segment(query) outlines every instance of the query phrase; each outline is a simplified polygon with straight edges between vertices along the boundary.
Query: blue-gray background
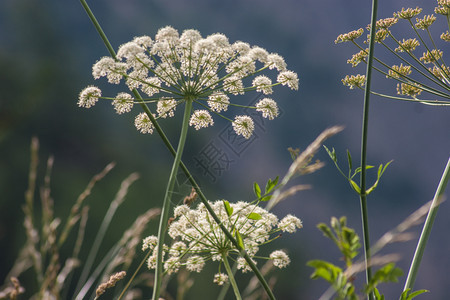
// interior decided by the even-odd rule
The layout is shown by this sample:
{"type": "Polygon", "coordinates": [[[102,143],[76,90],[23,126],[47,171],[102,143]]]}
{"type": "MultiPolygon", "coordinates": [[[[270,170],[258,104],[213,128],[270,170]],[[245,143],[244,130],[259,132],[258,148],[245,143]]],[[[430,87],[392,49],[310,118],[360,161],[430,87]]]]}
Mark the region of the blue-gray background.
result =
{"type": "MultiPolygon", "coordinates": [[[[172,159],[157,136],[143,136],[136,131],[132,123],[134,114],[118,117],[109,105],[99,105],[89,110],[78,108],[76,103],[79,90],[94,82],[91,75],[91,65],[107,52],[78,1],[3,0],[0,5],[0,281],[4,278],[24,240],[21,208],[27,183],[30,138],[37,135],[41,144],[41,173],[47,156],[52,153],[56,159],[52,184],[52,193],[58,215],[64,216],[91,177],[111,161],[117,162],[116,169],[96,187],[90,199],[91,212],[90,225],[94,229],[123,179],[131,172],[139,172],[142,178],[132,187],[127,201],[120,211],[106,242],[110,245],[143,209],[159,206],[172,159]]],[[[304,149],[323,129],[336,124],[346,126],[345,131],[325,143],[336,148],[344,168],[346,148],[350,150],[358,162],[361,129],[362,93],[346,89],[339,80],[347,74],[365,71],[361,66],[356,72],[345,62],[356,50],[349,45],[334,45],[336,35],[367,25],[370,20],[370,1],[259,0],[233,1],[179,1],[98,0],[92,3],[92,8],[115,48],[138,35],[154,35],[159,28],[170,24],[179,30],[197,28],[204,36],[218,32],[226,34],[231,42],[242,40],[284,56],[289,68],[297,72],[300,78],[300,90],[292,93],[285,88],[276,88],[274,96],[284,113],[280,118],[268,123],[255,141],[214,182],[196,168],[194,159],[209,142],[214,141],[227,124],[219,122],[212,128],[192,133],[188,139],[187,149],[183,159],[197,177],[210,199],[251,200],[253,181],[263,184],[268,179],[285,173],[291,163],[287,147],[304,149]]],[[[372,165],[395,160],[385,174],[379,187],[369,198],[369,218],[373,242],[392,228],[432,197],[448,157],[450,146],[450,121],[448,109],[409,103],[401,103],[373,97],[371,104],[368,160],[372,165]]],[[[285,235],[274,243],[276,247],[288,249],[293,261],[289,268],[281,272],[274,292],[281,299],[317,299],[326,286],[323,282],[309,280],[311,269],[304,264],[311,259],[326,259],[338,262],[339,254],[315,227],[318,222],[328,222],[331,216],[347,215],[350,226],[360,231],[359,201],[322,150],[316,157],[328,163],[326,167],[315,174],[300,178],[295,182],[313,184],[313,189],[299,194],[279,205],[275,211],[280,217],[292,212],[303,220],[304,228],[293,235],[285,235]]],[[[446,201],[440,209],[422,264],[415,288],[432,290],[423,299],[444,299],[450,292],[447,275],[450,264],[449,207],[446,201]]],[[[381,1],[378,17],[387,17],[403,7],[423,6],[422,1],[381,1]]],[[[416,244],[412,241],[386,248],[384,253],[399,252],[402,256],[399,266],[407,269],[416,244]]],[[[175,144],[180,118],[160,123],[175,144]]],[[[389,299],[395,299],[403,287],[399,284],[380,287],[389,299]]],[[[395,92],[391,82],[379,78],[373,87],[395,92]]],[[[117,89],[109,88],[103,81],[98,83],[106,94],[114,95],[117,89]]],[[[438,34],[447,27],[441,17],[436,25],[438,34]]],[[[202,289],[209,285],[212,273],[203,276],[202,289]]],[[[428,1],[425,13],[432,13],[433,1],[428,1]]],[[[147,233],[156,234],[156,222],[147,233]]],[[[198,289],[194,288],[190,295],[191,299],[198,289]]],[[[224,154],[232,155],[224,146],[224,154]]],[[[401,37],[412,37],[409,32],[401,37]]],[[[210,287],[214,293],[219,289],[210,287]]]]}

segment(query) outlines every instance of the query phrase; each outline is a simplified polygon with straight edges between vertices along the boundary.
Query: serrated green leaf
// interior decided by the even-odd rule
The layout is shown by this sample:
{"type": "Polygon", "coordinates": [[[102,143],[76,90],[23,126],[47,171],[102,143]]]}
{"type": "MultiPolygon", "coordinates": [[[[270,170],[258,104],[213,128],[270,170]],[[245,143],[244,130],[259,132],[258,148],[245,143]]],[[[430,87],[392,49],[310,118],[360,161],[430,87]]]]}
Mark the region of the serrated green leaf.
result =
{"type": "Polygon", "coordinates": [[[317,226],[318,229],[322,231],[325,236],[331,239],[333,239],[334,238],[333,234],[331,230],[327,225],[323,223],[319,223],[317,226]]]}
{"type": "Polygon", "coordinates": [[[331,159],[336,163],[337,163],[337,159],[336,157],[335,150],[333,147],[331,152],[324,144],[323,146],[331,159]]]}
{"type": "Polygon", "coordinates": [[[224,206],[228,216],[231,216],[233,212],[233,208],[232,208],[227,200],[223,200],[224,206]]]}
{"type": "Polygon", "coordinates": [[[252,212],[253,213],[249,213],[247,216],[248,219],[255,220],[260,220],[262,218],[260,214],[252,212]]]}
{"type": "Polygon", "coordinates": [[[389,263],[384,266],[375,272],[375,273],[369,282],[365,289],[367,291],[365,292],[370,292],[379,284],[385,282],[398,282],[398,278],[403,275],[403,271],[399,268],[397,266],[396,268],[394,263],[389,263]]]}
{"type": "Polygon", "coordinates": [[[254,193],[258,199],[261,198],[261,190],[257,182],[254,182],[253,187],[254,193]]]}
{"type": "Polygon", "coordinates": [[[321,260],[312,260],[307,262],[307,265],[314,268],[315,270],[311,276],[312,280],[313,279],[321,278],[331,283],[334,283],[338,278],[340,273],[341,275],[342,273],[342,269],[338,267],[331,263],[321,260]]]}

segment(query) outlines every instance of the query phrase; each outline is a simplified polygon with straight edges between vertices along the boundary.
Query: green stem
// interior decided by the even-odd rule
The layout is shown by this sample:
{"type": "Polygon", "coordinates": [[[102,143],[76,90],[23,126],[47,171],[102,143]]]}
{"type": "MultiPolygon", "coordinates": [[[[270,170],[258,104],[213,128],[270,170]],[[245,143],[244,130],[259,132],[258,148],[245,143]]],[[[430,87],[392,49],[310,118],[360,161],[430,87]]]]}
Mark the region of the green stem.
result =
{"type": "Polygon", "coordinates": [[[228,261],[226,254],[222,254],[222,256],[223,262],[229,278],[229,281],[232,287],[237,300],[241,300],[242,299],[236,282],[231,268],[228,261]]]}
{"type": "Polygon", "coordinates": [[[428,213],[423,229],[416,248],[415,252],[405,284],[404,291],[408,289],[412,290],[424,252],[437,212],[439,205],[450,177],[450,157],[445,169],[441,178],[428,213]]]}
{"type": "Polygon", "coordinates": [[[81,4],[88,15],[90,19],[100,36],[104,44],[107,48],[109,53],[110,53],[113,58],[116,58],[115,52],[108,40],[108,39],[105,34],[97,20],[89,7],[85,0],[80,0],[81,4]]]}
{"type": "Polygon", "coordinates": [[[123,289],[117,300],[121,300],[125,294],[125,293],[130,286],[134,278],[137,276],[138,272],[140,269],[145,263],[152,252],[153,251],[147,251],[147,253],[143,259],[142,258],[141,262],[139,266],[128,281],[124,288],[123,289]]]}
{"type": "MultiPolygon", "coordinates": [[[[190,172],[181,160],[179,165],[196,191],[201,201],[205,206],[205,207],[227,237],[240,252],[241,255],[246,261],[255,274],[271,300],[276,298],[259,270],[244,249],[242,249],[234,237],[221,222],[221,221],[215,213],[200,188],[198,184],[192,176],[190,172]]],[[[135,97],[139,102],[141,106],[151,121],[166,147],[174,157],[177,153],[173,147],[160,126],[136,89],[133,89],[133,93],[135,97]]],[[[90,19],[106,46],[112,58],[116,58],[116,55],[110,43],[86,2],[85,0],[80,0],[90,19]]]]}
{"type": "MultiPolygon", "coordinates": [[[[224,284],[217,298],[217,300],[224,300],[229,289],[230,283],[228,282],[224,284]]],[[[231,269],[233,275],[236,274],[237,268],[237,264],[236,261],[231,269]]]]}
{"type": "Polygon", "coordinates": [[[163,248],[165,231],[167,227],[170,207],[170,204],[178,170],[180,163],[186,140],[193,100],[191,99],[186,99],[183,121],[177,150],[172,167],[164,198],[161,214],[158,232],[158,249],[153,294],[153,299],[158,300],[159,298],[162,280],[163,264],[162,265],[163,255],[163,248]]]}
{"type": "MultiPolygon", "coordinates": [[[[364,98],[362,133],[361,148],[361,159],[360,198],[361,212],[363,231],[366,270],[366,278],[367,284],[372,278],[370,263],[370,243],[368,223],[367,197],[366,190],[366,172],[367,150],[368,126],[370,88],[372,73],[375,34],[376,28],[377,9],[378,1],[376,0],[372,0],[372,12],[371,21],[370,38],[368,58],[366,73],[366,79],[367,79],[364,98]]],[[[368,299],[371,300],[375,298],[373,292],[368,294],[368,299]]]]}

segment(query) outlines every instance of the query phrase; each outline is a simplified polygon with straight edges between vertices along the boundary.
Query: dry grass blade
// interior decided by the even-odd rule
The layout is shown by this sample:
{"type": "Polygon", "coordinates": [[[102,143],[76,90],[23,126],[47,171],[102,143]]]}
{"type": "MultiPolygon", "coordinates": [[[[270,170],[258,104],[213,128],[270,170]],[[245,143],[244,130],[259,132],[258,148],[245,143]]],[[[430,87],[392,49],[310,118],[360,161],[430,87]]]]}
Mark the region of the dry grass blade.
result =
{"type": "MultiPolygon", "coordinates": [[[[320,148],[324,141],[327,139],[343,130],[345,128],[342,126],[334,126],[327,129],[320,134],[303,152],[298,155],[297,151],[290,149],[291,155],[296,156],[295,160],[291,165],[287,173],[282,180],[278,189],[274,193],[272,199],[268,203],[266,207],[267,210],[271,210],[276,205],[283,199],[287,196],[283,195],[280,190],[296,175],[301,174],[299,175],[311,173],[319,169],[323,166],[323,163],[317,162],[311,164],[311,160],[320,148]]],[[[291,192],[295,190],[295,186],[294,188],[291,192]]]]}
{"type": "MultiPolygon", "coordinates": [[[[372,253],[376,253],[389,244],[394,242],[411,240],[413,238],[413,234],[409,233],[404,233],[409,229],[422,223],[423,220],[427,214],[431,205],[432,205],[432,201],[429,201],[410,215],[401,223],[398,226],[384,234],[374,245],[371,249],[372,253]]],[[[438,204],[440,204],[440,200],[438,204]]]]}
{"type": "MultiPolygon", "coordinates": [[[[268,299],[268,297],[264,290],[259,286],[257,277],[253,276],[243,293],[245,299],[248,300],[264,300],[268,299]]],[[[273,271],[274,267],[272,261],[267,261],[263,266],[261,269],[261,273],[266,277],[269,273],[273,271]]],[[[278,278],[274,275],[269,278],[268,283],[270,288],[273,289],[276,283],[277,279],[278,278]]]]}
{"type": "Polygon", "coordinates": [[[79,219],[79,214],[80,208],[85,200],[90,194],[95,184],[108,174],[114,167],[115,163],[112,162],[105,167],[100,173],[94,176],[88,184],[84,191],[81,193],[76,202],[73,206],[71,210],[70,214],[66,222],[65,226],[59,239],[58,244],[60,247],[65,241],[70,231],[79,219]]]}
{"type": "Polygon", "coordinates": [[[79,298],[83,298],[88,291],[90,287],[95,279],[89,276],[95,260],[99,251],[101,244],[108,228],[118,208],[123,202],[127,194],[129,188],[139,177],[137,173],[132,173],[123,181],[114,199],[111,203],[107,211],[94,240],[93,244],[91,245],[89,253],[80,276],[78,282],[76,289],[78,292],[77,300],[79,298]]]}
{"type": "Polygon", "coordinates": [[[303,169],[308,166],[310,162],[313,157],[317,152],[325,140],[338,133],[342,131],[344,127],[342,126],[334,126],[327,129],[320,134],[306,149],[306,150],[301,153],[290,167],[288,172],[285,178],[288,180],[297,173],[302,172],[303,169]]]}
{"type": "Polygon", "coordinates": [[[144,231],[147,227],[149,222],[160,214],[160,208],[154,208],[150,209],[136,219],[136,220],[132,225],[123,235],[118,244],[120,248],[119,252],[107,267],[104,273],[110,273],[119,266],[122,266],[123,269],[128,269],[134,258],[135,258],[136,250],[142,241],[144,231]]]}
{"type": "MultiPolygon", "coordinates": [[[[369,267],[378,266],[383,266],[389,263],[396,262],[400,260],[401,256],[398,254],[393,253],[395,254],[391,254],[374,256],[371,258],[369,267]]],[[[350,278],[356,274],[362,272],[366,271],[366,265],[364,261],[362,261],[354,264],[348,268],[344,271],[344,276],[345,274],[346,278],[350,278]]]]}
{"type": "Polygon", "coordinates": [[[294,186],[285,191],[281,192],[277,197],[277,201],[279,202],[289,197],[294,195],[298,192],[304,190],[310,189],[312,187],[309,185],[298,185],[294,186]]]}

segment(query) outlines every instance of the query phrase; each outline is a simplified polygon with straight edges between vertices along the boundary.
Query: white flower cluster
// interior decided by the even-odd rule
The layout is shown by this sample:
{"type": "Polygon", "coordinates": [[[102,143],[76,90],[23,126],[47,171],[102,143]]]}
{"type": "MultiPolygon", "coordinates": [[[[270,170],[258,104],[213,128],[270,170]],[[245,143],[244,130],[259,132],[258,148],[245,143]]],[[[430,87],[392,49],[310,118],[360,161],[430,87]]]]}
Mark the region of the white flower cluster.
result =
{"type": "MultiPolygon", "coordinates": [[[[298,90],[298,80],[297,73],[287,70],[284,58],[275,53],[270,53],[259,47],[252,47],[248,44],[240,41],[230,44],[226,36],[219,33],[203,38],[197,30],[185,30],[181,35],[174,28],[167,26],[159,30],[154,39],[148,36],[136,37],[131,41],[120,46],[117,52],[117,61],[110,57],[103,57],[93,65],[92,73],[95,80],[105,76],[109,83],[117,84],[123,80],[130,90],[137,89],[149,96],[141,101],[148,103],[157,102],[157,118],[172,117],[178,104],[184,101],[194,101],[203,107],[200,114],[195,110],[189,124],[197,129],[214,125],[210,113],[219,113],[227,111],[230,104],[229,95],[239,95],[251,90],[255,90],[265,95],[272,94],[272,86],[285,85],[294,90],[298,90]],[[267,69],[277,71],[275,84],[267,75],[256,75],[267,69]]],[[[78,105],[89,109],[101,96],[101,91],[97,87],[89,86],[80,93],[78,105]]],[[[275,101],[265,97],[253,107],[262,113],[263,117],[272,119],[278,115],[278,108],[275,101]]],[[[250,116],[246,116],[244,127],[241,115],[232,120],[236,133],[248,139],[252,134],[254,128],[250,116]]],[[[121,93],[112,101],[117,113],[129,112],[136,101],[129,94],[121,93]]],[[[144,133],[151,133],[151,130],[141,130],[148,125],[142,124],[143,117],[137,117],[135,123],[139,130],[144,133]]]]}
{"type": "MultiPolygon", "coordinates": [[[[184,265],[190,272],[200,272],[208,260],[217,261],[220,265],[229,256],[238,263],[238,268],[243,272],[252,271],[244,258],[240,256],[239,251],[231,242],[213,219],[203,204],[199,204],[195,209],[183,204],[174,208],[174,220],[169,224],[168,233],[174,242],[171,246],[163,245],[163,251],[166,255],[164,262],[164,269],[169,275],[176,272],[184,265]]],[[[249,256],[254,259],[261,245],[267,244],[274,239],[273,235],[281,231],[292,233],[303,226],[299,218],[289,215],[280,220],[273,214],[258,206],[244,202],[239,202],[231,204],[224,200],[211,203],[211,207],[226,228],[231,232],[238,233],[241,238],[245,249],[249,256]]],[[[153,251],[147,262],[149,268],[154,270],[157,253],[157,237],[149,236],[143,241],[143,250],[149,249],[153,251]]],[[[286,267],[290,262],[288,255],[280,250],[275,250],[269,257],[277,268],[286,267]]],[[[224,284],[228,279],[227,275],[220,273],[220,266],[219,271],[214,277],[214,282],[220,285],[224,284]]]]}

